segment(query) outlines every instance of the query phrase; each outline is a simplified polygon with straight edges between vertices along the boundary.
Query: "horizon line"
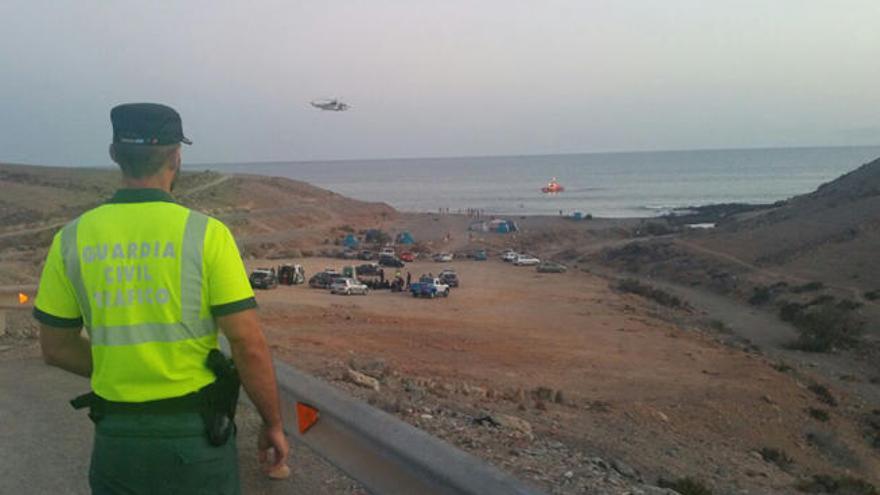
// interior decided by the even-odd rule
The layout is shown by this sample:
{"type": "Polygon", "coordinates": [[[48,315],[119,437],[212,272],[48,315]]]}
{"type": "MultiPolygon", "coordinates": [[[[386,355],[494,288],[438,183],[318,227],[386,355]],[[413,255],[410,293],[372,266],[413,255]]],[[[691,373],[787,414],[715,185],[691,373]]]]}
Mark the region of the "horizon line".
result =
{"type": "MultiPolygon", "coordinates": [[[[296,159],[290,160],[280,159],[249,161],[191,162],[184,161],[184,166],[228,165],[249,164],[277,164],[288,163],[292,164],[313,163],[371,162],[386,161],[443,160],[498,158],[517,158],[588,155],[610,155],[633,154],[700,152],[713,151],[717,152],[730,151],[758,151],[810,149],[845,148],[880,148],[880,143],[874,144],[825,145],[769,146],[717,148],[676,148],[641,150],[620,150],[553,153],[488,154],[464,155],[439,155],[355,158],[305,159],[296,159]]],[[[27,162],[8,162],[0,160],[0,164],[68,168],[101,168],[114,167],[113,163],[84,165],[69,164],[65,165],[27,162]]]]}
{"type": "Polygon", "coordinates": [[[191,165],[221,165],[254,164],[307,163],[365,162],[378,161],[442,160],[466,159],[471,158],[479,159],[486,158],[518,158],[560,156],[637,154],[691,152],[718,151],[751,151],[774,150],[812,149],[835,148],[880,148],[880,143],[876,144],[832,145],[767,146],[719,148],[680,148],[637,150],[590,151],[580,152],[546,153],[497,154],[453,155],[403,156],[393,157],[357,158],[311,159],[239,161],[207,162],[187,162],[191,165]]]}

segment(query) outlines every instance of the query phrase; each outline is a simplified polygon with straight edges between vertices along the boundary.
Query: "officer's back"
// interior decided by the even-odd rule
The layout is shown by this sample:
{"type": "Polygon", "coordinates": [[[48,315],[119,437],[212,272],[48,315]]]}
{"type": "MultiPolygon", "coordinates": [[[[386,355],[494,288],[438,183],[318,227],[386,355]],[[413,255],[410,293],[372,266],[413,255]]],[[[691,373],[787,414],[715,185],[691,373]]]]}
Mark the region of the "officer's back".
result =
{"type": "Polygon", "coordinates": [[[246,391],[253,397],[265,424],[259,439],[261,447],[275,449],[274,465],[283,465],[288,447],[283,434],[271,358],[254,312],[256,305],[236,244],[228,228],[218,220],[176,204],[170,193],[181,167],[180,142],[191,144],[183,135],[179,115],[169,107],[153,104],[131,104],[115,107],[111,113],[114,132],[111,155],[122,169],[124,186],[107,203],[88,211],[64,227],[53,239],[42,276],[34,313],[41,324],[41,342],[46,362],[91,378],[92,392],[78,399],[76,406],[89,406],[96,429],[90,478],[94,493],[238,493],[236,442],[229,440],[238,383],[217,381],[217,376],[206,364],[208,354],[217,349],[218,328],[226,333],[246,391]],[[81,329],[86,328],[89,338],[82,337],[81,329]]]}

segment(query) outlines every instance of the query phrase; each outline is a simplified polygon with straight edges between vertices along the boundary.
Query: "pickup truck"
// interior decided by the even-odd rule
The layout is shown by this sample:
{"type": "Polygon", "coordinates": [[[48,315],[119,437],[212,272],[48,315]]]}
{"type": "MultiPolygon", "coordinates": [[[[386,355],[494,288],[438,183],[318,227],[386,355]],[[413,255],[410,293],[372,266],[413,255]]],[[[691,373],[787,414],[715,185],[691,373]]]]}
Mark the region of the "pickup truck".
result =
{"type": "Polygon", "coordinates": [[[439,296],[448,297],[450,290],[448,285],[444,283],[438,278],[433,278],[423,277],[417,282],[411,283],[410,287],[410,291],[413,297],[426,297],[433,298],[439,296]]]}

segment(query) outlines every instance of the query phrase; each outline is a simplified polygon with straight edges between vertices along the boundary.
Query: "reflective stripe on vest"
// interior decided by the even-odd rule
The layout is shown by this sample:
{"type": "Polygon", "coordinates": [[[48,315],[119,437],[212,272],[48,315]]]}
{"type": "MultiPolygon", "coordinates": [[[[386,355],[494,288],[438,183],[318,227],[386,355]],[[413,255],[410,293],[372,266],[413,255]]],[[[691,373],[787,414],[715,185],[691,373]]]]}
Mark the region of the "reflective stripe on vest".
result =
{"type": "Polygon", "coordinates": [[[216,326],[212,317],[200,319],[202,300],[203,272],[203,245],[209,216],[190,210],[185,227],[181,252],[180,287],[181,301],[181,321],[174,323],[140,323],[128,325],[106,326],[94,326],[92,321],[91,306],[82,276],[78,247],[77,230],[78,219],[67,225],[61,232],[61,249],[67,275],[71,282],[82,312],[84,325],[88,331],[93,345],[108,346],[132,345],[149,342],[172,342],[200,338],[210,335],[216,331],[216,326]]]}

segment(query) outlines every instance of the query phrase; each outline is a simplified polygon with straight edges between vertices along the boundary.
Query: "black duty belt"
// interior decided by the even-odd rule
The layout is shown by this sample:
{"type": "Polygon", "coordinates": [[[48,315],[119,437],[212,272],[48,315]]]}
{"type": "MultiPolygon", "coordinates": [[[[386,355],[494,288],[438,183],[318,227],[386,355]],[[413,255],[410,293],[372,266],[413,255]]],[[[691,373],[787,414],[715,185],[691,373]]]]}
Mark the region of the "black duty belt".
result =
{"type": "Polygon", "coordinates": [[[111,401],[104,399],[92,392],[81,395],[70,401],[71,406],[75,409],[81,409],[87,407],[91,409],[90,416],[94,414],[101,416],[105,414],[164,414],[197,413],[202,411],[209,405],[208,396],[214,383],[200,390],[183,396],[143,402],[123,402],[111,401]]]}
{"type": "Polygon", "coordinates": [[[207,356],[206,365],[217,377],[216,381],[195,392],[183,396],[143,402],[119,402],[106,400],[91,392],[81,395],[69,402],[75,409],[90,408],[89,417],[95,424],[108,414],[158,414],[199,413],[203,419],[207,436],[210,443],[217,446],[224,445],[235,431],[234,421],[240,386],[240,378],[232,360],[223,355],[218,349],[212,349],[207,356]]]}

